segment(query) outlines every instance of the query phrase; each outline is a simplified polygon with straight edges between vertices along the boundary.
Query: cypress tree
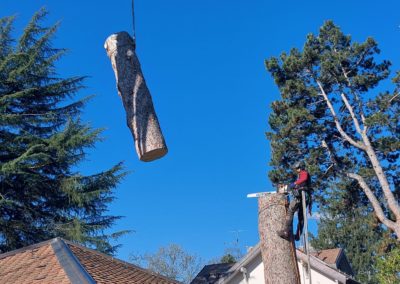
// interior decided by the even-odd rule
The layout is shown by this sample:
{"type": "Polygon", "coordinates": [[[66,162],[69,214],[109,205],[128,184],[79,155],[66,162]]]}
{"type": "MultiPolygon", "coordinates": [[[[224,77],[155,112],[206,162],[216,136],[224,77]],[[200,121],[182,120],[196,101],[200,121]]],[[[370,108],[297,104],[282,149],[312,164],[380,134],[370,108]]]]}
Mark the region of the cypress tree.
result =
{"type": "Polygon", "coordinates": [[[111,244],[111,239],[124,233],[105,234],[104,230],[110,228],[120,216],[107,216],[107,205],[114,199],[112,191],[125,174],[120,163],[105,171],[89,175],[82,175],[77,168],[79,164],[85,157],[87,148],[93,148],[100,139],[101,129],[94,129],[80,120],[79,116],[88,99],[74,99],[83,86],[84,77],[80,76],[65,78],[59,78],[54,64],[65,54],[66,50],[52,47],[51,39],[56,33],[59,23],[49,27],[41,26],[48,12],[44,8],[35,14],[18,39],[12,37],[14,17],[7,17],[0,19],[0,252],[4,252],[59,236],[111,254],[118,248],[111,244]]]}

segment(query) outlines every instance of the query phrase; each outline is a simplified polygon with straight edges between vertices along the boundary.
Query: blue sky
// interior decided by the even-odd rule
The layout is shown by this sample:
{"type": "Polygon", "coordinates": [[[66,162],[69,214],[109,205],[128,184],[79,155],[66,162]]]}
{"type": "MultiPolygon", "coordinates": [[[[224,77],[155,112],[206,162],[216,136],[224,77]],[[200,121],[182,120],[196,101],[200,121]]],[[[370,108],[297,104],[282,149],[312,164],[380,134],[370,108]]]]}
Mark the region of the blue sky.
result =
{"type": "Polygon", "coordinates": [[[110,207],[110,214],[126,216],[112,230],[132,229],[136,232],[119,239],[123,246],[117,256],[126,260],[130,253],[151,252],[170,243],[176,243],[206,260],[223,254],[225,248],[239,236],[239,243],[243,248],[258,243],[256,199],[246,199],[246,193],[272,190],[267,174],[270,148],[264,134],[268,130],[267,121],[270,103],[279,97],[277,89],[264,66],[264,59],[295,47],[301,47],[308,32],[316,33],[325,20],[331,19],[358,42],[371,35],[379,42],[383,57],[392,60],[394,69],[399,69],[400,3],[394,0],[385,1],[359,0],[318,1],[314,0],[293,1],[181,0],[135,0],[137,51],[170,152],[163,159],[148,163],[139,162],[130,132],[125,123],[125,113],[117,93],[114,74],[103,46],[105,39],[114,32],[124,31],[132,32],[131,0],[100,1],[20,0],[0,0],[0,16],[17,15],[15,33],[19,34],[34,12],[44,5],[50,13],[45,23],[49,25],[61,20],[61,26],[54,41],[54,47],[67,48],[70,52],[57,64],[60,76],[88,75],[86,87],[78,96],[96,95],[85,109],[82,119],[95,127],[105,127],[105,141],[98,144],[78,170],[87,174],[107,169],[120,161],[125,161],[126,168],[132,172],[115,191],[117,199],[110,207]]]}

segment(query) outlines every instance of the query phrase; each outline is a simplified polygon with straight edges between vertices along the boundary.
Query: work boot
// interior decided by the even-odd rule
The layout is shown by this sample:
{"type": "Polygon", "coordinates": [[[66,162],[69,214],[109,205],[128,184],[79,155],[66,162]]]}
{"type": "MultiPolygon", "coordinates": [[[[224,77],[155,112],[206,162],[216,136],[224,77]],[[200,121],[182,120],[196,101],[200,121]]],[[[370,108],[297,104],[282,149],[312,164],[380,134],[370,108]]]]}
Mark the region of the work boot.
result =
{"type": "Polygon", "coordinates": [[[283,229],[278,231],[277,233],[280,237],[289,241],[291,237],[292,231],[292,223],[290,219],[287,219],[285,222],[283,229]]]}
{"type": "Polygon", "coordinates": [[[284,239],[290,241],[290,234],[289,230],[285,229],[281,230],[280,230],[277,232],[278,236],[279,236],[284,239]]]}

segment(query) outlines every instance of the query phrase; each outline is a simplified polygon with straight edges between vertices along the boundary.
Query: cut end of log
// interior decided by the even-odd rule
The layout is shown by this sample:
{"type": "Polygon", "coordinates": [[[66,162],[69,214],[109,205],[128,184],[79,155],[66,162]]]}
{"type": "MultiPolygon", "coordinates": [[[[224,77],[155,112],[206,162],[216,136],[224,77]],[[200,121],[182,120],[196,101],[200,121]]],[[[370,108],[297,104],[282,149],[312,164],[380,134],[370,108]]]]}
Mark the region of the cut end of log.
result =
{"type": "Polygon", "coordinates": [[[104,44],[104,48],[106,49],[107,55],[111,58],[117,50],[117,49],[123,45],[130,46],[134,49],[135,49],[135,44],[134,40],[130,37],[129,33],[123,31],[111,35],[107,38],[104,44]]]}
{"type": "Polygon", "coordinates": [[[145,153],[140,157],[140,160],[146,162],[150,162],[161,158],[167,154],[168,153],[168,149],[166,148],[161,148],[153,150],[152,150],[145,153]]]}

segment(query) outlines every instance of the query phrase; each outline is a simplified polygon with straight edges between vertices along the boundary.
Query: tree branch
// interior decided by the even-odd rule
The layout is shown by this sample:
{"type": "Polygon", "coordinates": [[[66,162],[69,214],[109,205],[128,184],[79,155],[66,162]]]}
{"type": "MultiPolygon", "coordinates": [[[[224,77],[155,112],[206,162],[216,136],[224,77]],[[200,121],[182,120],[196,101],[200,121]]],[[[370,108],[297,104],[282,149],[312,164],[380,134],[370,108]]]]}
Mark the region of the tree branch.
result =
{"type": "Polygon", "coordinates": [[[388,102],[391,103],[394,99],[400,95],[400,93],[395,94],[388,102]]]}
{"type": "MultiPolygon", "coordinates": [[[[364,127],[364,131],[366,132],[367,130],[365,126],[365,117],[364,112],[362,106],[361,100],[359,98],[357,94],[354,94],[357,102],[359,105],[360,109],[360,113],[361,119],[363,123],[364,127]]],[[[349,89],[352,85],[351,82],[348,76],[348,75],[351,71],[346,72],[342,64],[340,63],[341,68],[344,76],[346,79],[349,89]]],[[[356,68],[361,62],[364,58],[364,57],[367,53],[368,52],[364,52],[354,67],[356,68]]],[[[336,53],[336,50],[335,51],[336,53]]]]}
{"type": "MultiPolygon", "coordinates": [[[[363,133],[362,136],[366,150],[365,151],[369,158],[376,176],[378,179],[389,208],[394,214],[398,224],[399,228],[399,233],[400,233],[400,212],[400,208],[399,203],[392,192],[388,181],[385,173],[379,160],[371,143],[369,138],[366,133],[363,133]]],[[[400,240],[400,234],[397,235],[400,240]]]]}
{"type": "Polygon", "coordinates": [[[392,221],[387,218],[386,217],[382,208],[378,200],[375,195],[365,181],[363,177],[357,174],[353,173],[347,173],[347,176],[353,179],[357,180],[358,183],[363,190],[372,205],[376,215],[381,222],[389,228],[395,231],[396,225],[396,223],[392,221]]]}
{"type": "Polygon", "coordinates": [[[329,168],[331,168],[332,165],[337,165],[337,161],[336,161],[335,157],[332,152],[325,140],[326,139],[322,139],[322,142],[321,142],[323,149],[324,147],[327,151],[332,164],[329,168]]]}
{"type": "Polygon", "coordinates": [[[343,138],[351,144],[357,148],[364,150],[365,150],[365,145],[361,142],[357,142],[350,137],[343,129],[339,121],[333,106],[324,90],[321,83],[317,80],[316,80],[321,92],[321,94],[325,100],[330,111],[334,119],[335,124],[337,129],[343,138]]]}
{"type": "Polygon", "coordinates": [[[355,115],[353,107],[352,107],[348,101],[347,97],[346,96],[343,92],[341,95],[342,99],[344,102],[346,107],[350,113],[351,116],[357,132],[361,135],[362,135],[362,131],[358,120],[356,116],[355,115]]]}

